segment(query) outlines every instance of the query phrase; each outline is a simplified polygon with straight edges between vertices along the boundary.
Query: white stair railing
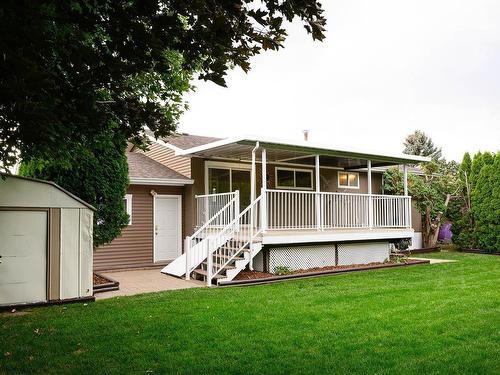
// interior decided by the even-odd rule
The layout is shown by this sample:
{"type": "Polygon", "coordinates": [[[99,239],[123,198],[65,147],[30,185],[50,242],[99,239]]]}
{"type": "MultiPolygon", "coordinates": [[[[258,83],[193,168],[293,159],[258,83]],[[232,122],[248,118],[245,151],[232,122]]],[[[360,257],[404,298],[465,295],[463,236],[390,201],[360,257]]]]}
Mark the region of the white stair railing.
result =
{"type": "MultiPolygon", "coordinates": [[[[237,190],[236,192],[220,193],[217,194],[195,195],[196,202],[197,218],[197,227],[203,226],[206,222],[210,220],[224,207],[239,195],[237,190]]],[[[219,216],[217,220],[212,220],[211,226],[226,226],[235,217],[219,216]],[[224,221],[225,219],[230,221],[224,221]]]]}
{"type": "Polygon", "coordinates": [[[260,235],[262,231],[260,210],[261,208],[262,194],[257,198],[244,210],[240,213],[238,217],[222,230],[218,233],[216,237],[211,239],[211,244],[207,249],[207,284],[210,285],[212,279],[216,276],[229,264],[244,251],[248,252],[250,263],[254,255],[252,252],[252,245],[256,237],[260,235]]]}
{"type": "Polygon", "coordinates": [[[212,239],[220,231],[233,221],[235,217],[239,217],[239,191],[235,191],[231,199],[200,227],[190,236],[186,236],[184,250],[185,250],[186,262],[185,266],[186,268],[185,275],[186,279],[189,279],[191,273],[205,258],[212,239]]]}

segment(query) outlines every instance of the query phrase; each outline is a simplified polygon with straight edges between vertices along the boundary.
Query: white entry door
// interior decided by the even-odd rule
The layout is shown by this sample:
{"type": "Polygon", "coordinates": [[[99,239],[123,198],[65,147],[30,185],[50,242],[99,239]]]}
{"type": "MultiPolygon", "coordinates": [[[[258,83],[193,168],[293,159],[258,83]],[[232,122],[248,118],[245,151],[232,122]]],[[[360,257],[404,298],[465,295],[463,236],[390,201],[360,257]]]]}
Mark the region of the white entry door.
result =
{"type": "Polygon", "coordinates": [[[47,213],[42,211],[0,211],[0,305],[22,303],[38,302],[45,301],[47,288],[46,281],[47,223],[47,213]]]}
{"type": "Polygon", "coordinates": [[[173,195],[157,195],[155,198],[155,224],[154,232],[155,240],[154,261],[157,262],[172,260],[181,255],[182,249],[182,217],[181,206],[182,208],[181,196],[173,195]]]}

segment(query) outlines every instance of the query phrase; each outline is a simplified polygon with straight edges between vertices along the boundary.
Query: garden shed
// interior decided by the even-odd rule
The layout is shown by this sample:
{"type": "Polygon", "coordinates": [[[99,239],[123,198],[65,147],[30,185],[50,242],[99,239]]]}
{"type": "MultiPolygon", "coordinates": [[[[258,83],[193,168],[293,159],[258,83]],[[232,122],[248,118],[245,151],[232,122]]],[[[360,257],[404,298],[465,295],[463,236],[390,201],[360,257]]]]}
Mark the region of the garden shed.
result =
{"type": "Polygon", "coordinates": [[[92,237],[94,208],[56,184],[51,182],[9,175],[0,175],[0,306],[52,302],[93,298],[93,275],[92,270],[93,248],[92,237]]]}

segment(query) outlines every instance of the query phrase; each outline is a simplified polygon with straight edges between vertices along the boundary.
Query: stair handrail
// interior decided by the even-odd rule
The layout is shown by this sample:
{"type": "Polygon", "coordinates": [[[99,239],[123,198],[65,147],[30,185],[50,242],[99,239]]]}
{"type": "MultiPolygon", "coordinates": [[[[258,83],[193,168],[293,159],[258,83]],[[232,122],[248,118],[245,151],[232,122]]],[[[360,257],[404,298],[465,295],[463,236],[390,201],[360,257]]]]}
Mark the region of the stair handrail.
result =
{"type": "Polygon", "coordinates": [[[252,251],[252,242],[262,231],[262,226],[260,225],[254,226],[253,221],[257,219],[258,223],[258,217],[256,214],[255,209],[260,203],[263,198],[262,194],[257,198],[247,207],[230,223],[220,232],[217,235],[210,243],[215,244],[213,248],[207,247],[207,272],[207,284],[210,285],[212,279],[222,271],[226,266],[232,262],[242,249],[249,245],[249,256],[251,261],[253,256],[252,251]],[[249,229],[249,235],[245,242],[239,248],[234,254],[223,263],[218,262],[214,263],[212,262],[214,253],[224,245],[220,243],[224,243],[226,238],[233,238],[235,233],[237,233],[241,231],[245,224],[241,224],[240,221],[250,210],[251,220],[251,226],[249,229]],[[232,235],[228,235],[227,231],[232,231],[232,235]],[[254,231],[254,227],[256,227],[257,231],[254,231]],[[208,259],[212,260],[208,263],[208,259]]]}
{"type": "MultiPolygon", "coordinates": [[[[189,281],[189,276],[196,266],[191,266],[190,263],[190,257],[189,257],[192,245],[191,243],[194,237],[195,238],[204,231],[216,220],[229,208],[233,205],[235,206],[239,201],[239,192],[237,189],[233,198],[225,205],[214,215],[191,235],[190,236],[186,236],[185,243],[186,267],[186,273],[185,278],[189,281]]],[[[203,238],[200,242],[206,241],[208,238],[203,238]]],[[[240,209],[235,207],[235,211],[240,209]]]]}

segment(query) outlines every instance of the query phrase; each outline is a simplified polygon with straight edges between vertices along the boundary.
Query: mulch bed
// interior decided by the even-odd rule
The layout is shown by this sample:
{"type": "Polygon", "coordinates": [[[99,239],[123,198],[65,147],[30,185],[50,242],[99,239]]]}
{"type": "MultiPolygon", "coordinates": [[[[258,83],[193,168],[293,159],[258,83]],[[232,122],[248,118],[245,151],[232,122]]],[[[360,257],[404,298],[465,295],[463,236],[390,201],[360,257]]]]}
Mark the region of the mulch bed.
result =
{"type": "Polygon", "coordinates": [[[429,263],[427,261],[408,259],[406,261],[401,263],[391,262],[381,263],[377,262],[366,264],[359,264],[336,266],[319,267],[307,269],[301,269],[293,271],[289,274],[280,276],[270,273],[255,271],[242,271],[232,281],[227,283],[228,284],[236,282],[241,282],[255,280],[259,280],[266,281],[266,279],[271,279],[275,280],[305,276],[312,276],[324,274],[338,273],[350,271],[364,270],[408,265],[429,263]]]}
{"type": "Polygon", "coordinates": [[[93,290],[94,294],[97,293],[109,291],[118,290],[119,288],[119,282],[116,281],[106,277],[100,274],[94,273],[93,276],[93,290]]]}
{"type": "Polygon", "coordinates": [[[112,281],[108,279],[101,275],[94,273],[93,276],[93,286],[106,284],[112,283],[112,281]]]}

